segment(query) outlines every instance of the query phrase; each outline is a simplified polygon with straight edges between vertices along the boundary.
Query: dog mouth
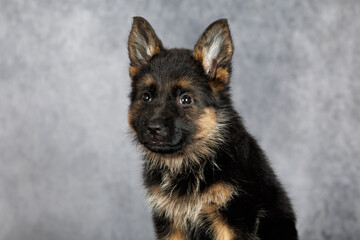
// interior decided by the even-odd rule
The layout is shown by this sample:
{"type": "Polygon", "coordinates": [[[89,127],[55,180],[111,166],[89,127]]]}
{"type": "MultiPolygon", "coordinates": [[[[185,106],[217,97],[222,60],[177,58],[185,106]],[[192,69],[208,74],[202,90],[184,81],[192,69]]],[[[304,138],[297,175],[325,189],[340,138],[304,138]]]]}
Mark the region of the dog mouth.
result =
{"type": "Polygon", "coordinates": [[[156,136],[150,136],[145,139],[142,143],[147,149],[153,152],[158,153],[174,153],[178,151],[184,149],[187,144],[185,140],[185,137],[183,136],[177,139],[173,139],[171,142],[170,140],[162,137],[156,136]]]}
{"type": "Polygon", "coordinates": [[[143,144],[146,148],[153,152],[158,153],[174,153],[182,149],[183,149],[185,144],[181,142],[176,144],[172,144],[162,141],[149,141],[143,144]]]}
{"type": "Polygon", "coordinates": [[[172,145],[164,141],[160,141],[152,140],[154,141],[150,141],[146,143],[145,142],[145,146],[150,150],[155,151],[153,150],[158,151],[162,149],[172,148],[173,147],[177,145],[172,145]]]}

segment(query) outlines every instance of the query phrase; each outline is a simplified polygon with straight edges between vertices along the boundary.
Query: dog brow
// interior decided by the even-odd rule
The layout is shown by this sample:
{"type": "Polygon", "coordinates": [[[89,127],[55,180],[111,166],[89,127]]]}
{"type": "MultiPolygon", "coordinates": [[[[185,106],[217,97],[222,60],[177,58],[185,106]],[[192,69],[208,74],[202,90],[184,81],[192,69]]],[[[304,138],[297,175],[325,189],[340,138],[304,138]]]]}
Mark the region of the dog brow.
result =
{"type": "Polygon", "coordinates": [[[173,88],[172,92],[173,92],[174,95],[178,95],[179,93],[181,94],[187,92],[193,92],[193,90],[189,87],[184,87],[178,84],[176,84],[173,88]]]}
{"type": "Polygon", "coordinates": [[[150,85],[155,85],[155,80],[151,75],[147,74],[143,77],[143,84],[147,87],[152,86],[150,85]]]}
{"type": "Polygon", "coordinates": [[[183,89],[190,89],[192,84],[192,82],[190,78],[188,77],[184,77],[180,78],[176,83],[176,86],[178,86],[182,88],[183,89]]]}

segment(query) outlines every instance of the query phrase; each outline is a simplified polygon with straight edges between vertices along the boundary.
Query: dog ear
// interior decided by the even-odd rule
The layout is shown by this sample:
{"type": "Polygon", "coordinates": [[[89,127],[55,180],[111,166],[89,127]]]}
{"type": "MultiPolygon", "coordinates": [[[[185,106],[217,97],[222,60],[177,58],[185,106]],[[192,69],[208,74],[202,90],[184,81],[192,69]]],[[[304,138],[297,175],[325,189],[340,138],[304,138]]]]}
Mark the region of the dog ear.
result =
{"type": "Polygon", "coordinates": [[[195,46],[193,51],[193,55],[197,61],[201,63],[206,75],[208,75],[211,81],[210,82],[212,86],[218,89],[223,89],[224,85],[228,83],[231,70],[231,60],[233,52],[233,48],[230,31],[227,20],[225,19],[221,19],[212,23],[204,32],[200,38],[195,46]]]}
{"type": "Polygon", "coordinates": [[[155,32],[149,23],[144,18],[140,17],[133,17],[133,23],[132,28],[128,40],[128,50],[130,61],[130,76],[134,77],[142,65],[147,64],[153,56],[159,53],[164,49],[161,42],[156,35],[155,32]]]}

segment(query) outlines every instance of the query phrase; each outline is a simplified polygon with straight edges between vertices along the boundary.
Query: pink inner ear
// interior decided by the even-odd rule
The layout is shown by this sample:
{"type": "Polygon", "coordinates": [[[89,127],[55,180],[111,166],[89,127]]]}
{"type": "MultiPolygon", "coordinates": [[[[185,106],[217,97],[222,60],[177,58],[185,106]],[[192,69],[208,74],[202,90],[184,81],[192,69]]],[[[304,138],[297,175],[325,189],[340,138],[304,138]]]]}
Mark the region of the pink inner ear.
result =
{"type": "Polygon", "coordinates": [[[214,59],[213,58],[210,66],[207,72],[207,74],[211,77],[209,78],[214,79],[216,75],[217,69],[217,61],[214,59]]]}

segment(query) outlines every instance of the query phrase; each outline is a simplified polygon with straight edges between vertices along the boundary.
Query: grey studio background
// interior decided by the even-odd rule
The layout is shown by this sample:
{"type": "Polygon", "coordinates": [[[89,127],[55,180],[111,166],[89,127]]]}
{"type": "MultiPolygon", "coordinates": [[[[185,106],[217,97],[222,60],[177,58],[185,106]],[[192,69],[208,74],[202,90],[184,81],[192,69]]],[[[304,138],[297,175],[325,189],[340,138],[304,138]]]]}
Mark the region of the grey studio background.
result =
{"type": "Polygon", "coordinates": [[[236,108],[244,118],[247,127],[258,139],[292,199],[298,216],[298,227],[301,239],[360,239],[360,164],[359,159],[360,133],[359,129],[360,111],[360,0],[344,0],[314,1],[310,0],[184,1],[30,1],[0,0],[0,240],[149,240],[154,238],[150,212],[141,183],[141,162],[139,154],[130,141],[127,122],[128,95],[130,84],[128,74],[127,39],[133,16],[139,15],[147,18],[167,47],[181,47],[192,48],[203,30],[214,20],[225,17],[229,19],[235,47],[233,62],[232,93],[236,108]]]}

